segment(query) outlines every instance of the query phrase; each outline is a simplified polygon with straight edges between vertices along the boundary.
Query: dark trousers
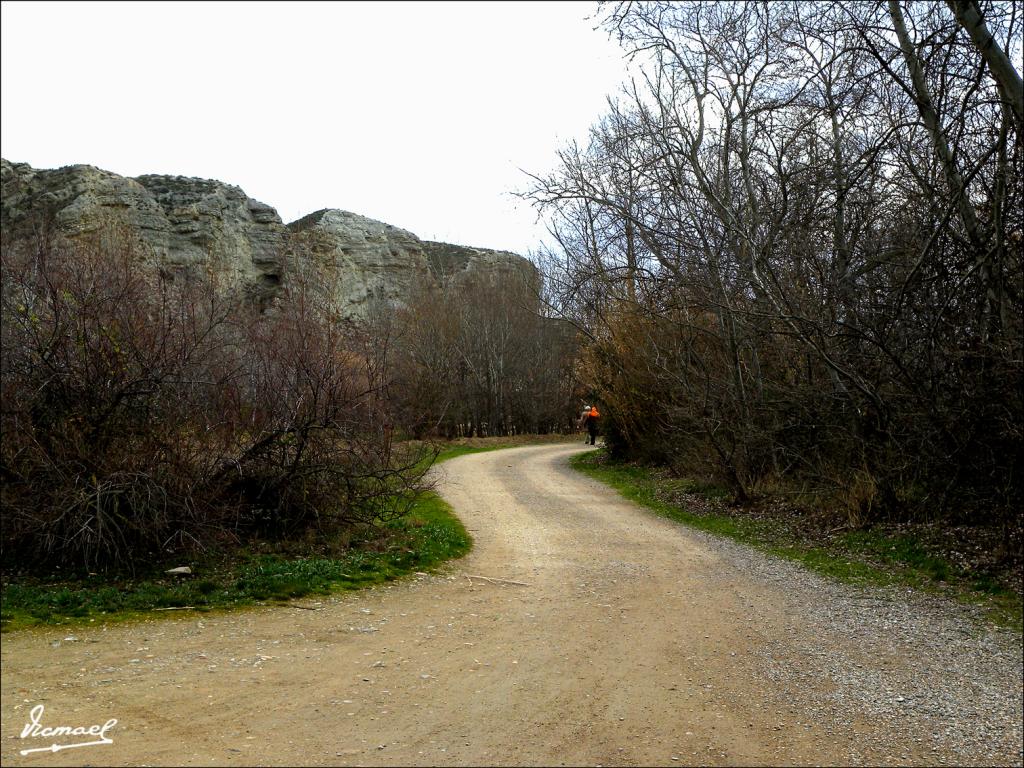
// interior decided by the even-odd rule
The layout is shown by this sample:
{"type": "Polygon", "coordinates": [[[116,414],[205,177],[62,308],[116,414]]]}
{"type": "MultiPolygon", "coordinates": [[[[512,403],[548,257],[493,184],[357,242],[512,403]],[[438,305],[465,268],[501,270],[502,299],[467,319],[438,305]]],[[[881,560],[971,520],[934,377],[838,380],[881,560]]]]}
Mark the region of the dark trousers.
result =
{"type": "Polygon", "coordinates": [[[589,418],[587,422],[587,427],[589,438],[589,445],[596,445],[597,426],[596,419],[589,418]]]}

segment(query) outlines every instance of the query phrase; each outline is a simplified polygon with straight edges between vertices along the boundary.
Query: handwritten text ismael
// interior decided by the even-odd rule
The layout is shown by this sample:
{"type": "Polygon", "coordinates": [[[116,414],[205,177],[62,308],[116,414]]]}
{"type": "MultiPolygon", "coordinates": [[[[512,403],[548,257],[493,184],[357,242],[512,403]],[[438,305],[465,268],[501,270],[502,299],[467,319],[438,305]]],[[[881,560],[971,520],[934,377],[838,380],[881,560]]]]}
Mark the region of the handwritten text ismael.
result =
{"type": "Polygon", "coordinates": [[[44,727],[41,722],[44,711],[44,704],[37,704],[30,712],[30,721],[26,724],[21,733],[21,738],[95,737],[94,740],[68,744],[61,744],[53,743],[46,747],[33,748],[20,750],[21,755],[25,755],[34,752],[55,752],[66,749],[107,744],[113,744],[112,740],[105,734],[118,723],[117,719],[109,719],[104,725],[78,726],[62,726],[44,727]]]}

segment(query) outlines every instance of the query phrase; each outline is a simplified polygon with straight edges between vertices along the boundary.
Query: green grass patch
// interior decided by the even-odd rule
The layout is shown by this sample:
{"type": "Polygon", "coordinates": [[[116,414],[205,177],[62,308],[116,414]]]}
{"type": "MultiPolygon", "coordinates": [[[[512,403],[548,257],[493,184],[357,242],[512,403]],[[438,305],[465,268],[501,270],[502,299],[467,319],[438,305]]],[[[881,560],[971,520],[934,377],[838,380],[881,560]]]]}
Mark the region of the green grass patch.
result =
{"type": "MultiPolygon", "coordinates": [[[[357,537],[348,549],[335,556],[296,556],[242,551],[190,564],[194,573],[188,577],[171,576],[159,570],[140,578],[112,580],[103,574],[72,580],[21,578],[4,584],[0,590],[0,628],[5,631],[36,626],[106,623],[177,612],[153,612],[170,608],[206,612],[320,596],[382,583],[410,573],[429,569],[466,554],[472,546],[471,537],[451,509],[435,492],[422,493],[405,517],[364,532],[362,540],[357,537]]],[[[567,436],[522,436],[507,438],[475,438],[451,442],[441,449],[434,464],[468,454],[520,446],[565,441],[567,436]]]]}
{"type": "MultiPolygon", "coordinates": [[[[761,538],[762,529],[767,527],[756,521],[722,515],[697,514],[684,507],[666,501],[661,498],[666,482],[653,478],[649,469],[635,465],[602,462],[602,451],[591,451],[576,455],[571,460],[571,465],[576,469],[616,489],[626,498],[650,509],[665,517],[714,534],[753,544],[761,538]]],[[[716,498],[722,497],[724,493],[720,489],[708,487],[691,480],[671,481],[682,492],[696,492],[716,498]]]]}
{"type": "Polygon", "coordinates": [[[439,463],[463,455],[519,447],[571,442],[575,442],[575,436],[571,435],[551,434],[553,435],[519,435],[507,437],[473,438],[466,438],[446,443],[441,450],[435,463],[439,463]]]}
{"type": "Polygon", "coordinates": [[[405,517],[374,530],[337,557],[308,556],[300,557],[240,552],[230,558],[194,564],[191,577],[170,576],[161,572],[145,578],[110,581],[101,575],[64,583],[26,579],[4,585],[0,594],[0,620],[4,631],[40,625],[60,625],[118,621],[153,614],[154,609],[189,607],[197,611],[221,610],[304,597],[308,598],[377,584],[463,556],[471,548],[471,538],[442,498],[431,492],[422,494],[405,517]]]}
{"type": "Polygon", "coordinates": [[[635,465],[608,462],[602,450],[576,455],[570,462],[574,468],[618,490],[624,497],[668,518],[706,532],[736,540],[773,555],[799,562],[809,569],[844,582],[878,587],[899,586],[948,595],[959,601],[976,605],[993,624],[1022,630],[1022,595],[1003,586],[990,576],[967,572],[942,557],[929,553],[916,541],[906,536],[890,536],[877,531],[853,531],[831,539],[815,542],[788,532],[786,528],[763,518],[744,517],[742,511],[711,504],[697,512],[664,499],[678,492],[695,493],[711,499],[724,497],[721,490],[697,481],[661,478],[651,469],[635,465]]]}
{"type": "Polygon", "coordinates": [[[844,545],[852,551],[868,554],[874,559],[890,564],[908,567],[935,581],[944,582],[951,581],[954,577],[955,568],[944,559],[927,553],[919,543],[908,537],[889,537],[874,531],[853,531],[845,534],[842,538],[844,545]]]}
{"type": "Polygon", "coordinates": [[[434,463],[440,463],[444,461],[464,455],[475,453],[486,452],[508,448],[514,446],[505,444],[497,444],[483,446],[461,445],[448,446],[442,449],[434,463]]]}

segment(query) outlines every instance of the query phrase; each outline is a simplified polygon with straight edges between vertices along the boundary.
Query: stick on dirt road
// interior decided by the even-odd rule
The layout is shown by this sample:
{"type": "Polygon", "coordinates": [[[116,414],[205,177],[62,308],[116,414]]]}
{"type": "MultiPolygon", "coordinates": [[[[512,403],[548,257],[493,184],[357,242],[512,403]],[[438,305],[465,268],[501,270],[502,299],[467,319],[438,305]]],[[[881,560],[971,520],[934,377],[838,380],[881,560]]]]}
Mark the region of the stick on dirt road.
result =
{"type": "Polygon", "coordinates": [[[567,466],[581,446],[554,445],[468,455],[439,466],[439,489],[471,530],[474,551],[444,572],[326,600],[314,611],[269,608],[218,615],[174,615],[140,623],[74,630],[17,632],[3,636],[2,750],[3,765],[111,764],[238,765],[664,765],[1021,763],[1020,635],[985,631],[927,601],[877,600],[736,545],[720,542],[651,515],[567,466]],[[45,702],[44,726],[87,726],[118,718],[108,745],[21,757],[18,750],[49,745],[44,738],[20,738],[31,708],[45,702]]]}

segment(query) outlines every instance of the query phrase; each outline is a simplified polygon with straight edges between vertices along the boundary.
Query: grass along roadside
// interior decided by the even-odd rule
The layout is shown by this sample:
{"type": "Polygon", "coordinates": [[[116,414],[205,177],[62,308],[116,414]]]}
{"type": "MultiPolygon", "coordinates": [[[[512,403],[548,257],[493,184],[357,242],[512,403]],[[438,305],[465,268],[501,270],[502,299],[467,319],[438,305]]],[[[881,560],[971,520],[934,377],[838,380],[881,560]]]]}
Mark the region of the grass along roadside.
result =
{"type": "Polygon", "coordinates": [[[577,435],[549,434],[551,435],[523,435],[476,438],[460,438],[447,442],[441,450],[435,463],[439,463],[462,455],[524,446],[576,442],[577,435]]]}
{"type": "Polygon", "coordinates": [[[655,470],[630,464],[608,462],[602,450],[578,454],[571,461],[574,468],[616,489],[625,497],[665,517],[709,533],[733,539],[770,554],[799,562],[809,569],[845,582],[886,587],[907,587],[933,593],[941,593],[959,601],[977,606],[989,622],[1022,631],[1022,596],[989,575],[967,570],[947,558],[929,551],[911,536],[891,534],[877,530],[840,532],[831,536],[808,537],[794,533],[794,526],[766,516],[752,516],[726,506],[727,493],[715,487],[689,479],[662,477],[655,470]]]}
{"type": "Polygon", "coordinates": [[[371,538],[352,541],[353,545],[338,556],[291,556],[240,551],[230,556],[192,563],[192,575],[184,577],[161,573],[144,578],[112,581],[99,575],[80,580],[63,582],[26,580],[3,585],[0,613],[3,632],[38,625],[59,625],[119,621],[158,611],[193,609],[197,611],[221,610],[333,593],[385,582],[415,571],[425,570],[467,553],[471,546],[471,538],[449,507],[435,492],[424,493],[405,517],[384,526],[371,538]]]}
{"type": "MultiPolygon", "coordinates": [[[[3,584],[0,593],[0,627],[4,631],[47,625],[75,625],[124,620],[182,610],[211,611],[278,602],[359,588],[388,581],[413,572],[426,570],[466,554],[472,546],[471,537],[446,503],[435,492],[425,492],[405,517],[373,531],[336,556],[264,554],[238,550],[230,556],[189,563],[193,573],[185,578],[160,572],[142,578],[113,580],[101,575],[73,580],[23,578],[3,584]]],[[[518,436],[511,438],[477,438],[454,441],[442,447],[435,464],[466,454],[568,439],[563,436],[518,436]]]]}
{"type": "MultiPolygon", "coordinates": [[[[463,524],[439,496],[430,492],[421,495],[407,516],[367,533],[366,538],[336,555],[278,554],[238,551],[226,556],[188,562],[193,573],[183,579],[159,570],[139,578],[114,580],[101,574],[74,580],[21,578],[5,581],[0,592],[0,629],[4,632],[38,626],[70,626],[123,621],[187,609],[202,611],[226,610],[352,590],[390,581],[418,570],[426,570],[467,554],[473,543],[463,524]]],[[[510,437],[466,437],[443,444],[434,464],[470,454],[571,439],[564,435],[517,435],[510,437]]]]}

